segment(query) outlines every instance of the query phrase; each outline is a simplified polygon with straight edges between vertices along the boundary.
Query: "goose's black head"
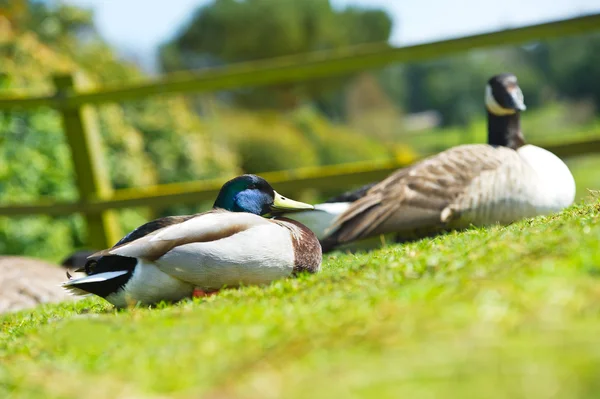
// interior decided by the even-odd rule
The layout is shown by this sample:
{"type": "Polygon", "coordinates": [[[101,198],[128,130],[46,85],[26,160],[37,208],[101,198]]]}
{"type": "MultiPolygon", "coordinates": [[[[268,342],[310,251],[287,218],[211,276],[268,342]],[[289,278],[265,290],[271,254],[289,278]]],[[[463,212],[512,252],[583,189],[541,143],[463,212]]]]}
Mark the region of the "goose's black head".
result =
{"type": "Polygon", "coordinates": [[[496,75],[489,79],[486,87],[485,100],[486,107],[489,112],[497,116],[503,116],[512,115],[522,111],[526,110],[523,93],[518,85],[516,76],[509,73],[496,75]]]}
{"type": "Polygon", "coordinates": [[[235,178],[225,183],[221,189],[214,204],[214,208],[218,208],[234,212],[247,212],[262,216],[276,213],[315,209],[312,205],[307,204],[286,198],[276,192],[266,180],[258,176],[250,174],[246,174],[235,178]]]}
{"type": "Polygon", "coordinates": [[[516,76],[509,73],[505,73],[494,76],[488,80],[485,92],[485,103],[488,113],[488,144],[516,149],[524,145],[525,141],[520,126],[520,112],[526,109],[523,93],[518,85],[516,76]]]}

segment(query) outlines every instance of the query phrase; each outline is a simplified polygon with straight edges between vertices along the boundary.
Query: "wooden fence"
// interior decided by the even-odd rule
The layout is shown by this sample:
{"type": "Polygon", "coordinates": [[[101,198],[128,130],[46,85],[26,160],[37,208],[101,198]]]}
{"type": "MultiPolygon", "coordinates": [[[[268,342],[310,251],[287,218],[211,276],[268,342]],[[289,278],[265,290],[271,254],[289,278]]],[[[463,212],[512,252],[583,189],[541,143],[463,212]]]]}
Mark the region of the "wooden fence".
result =
{"type": "MultiPolygon", "coordinates": [[[[0,97],[0,110],[33,109],[40,107],[53,107],[61,113],[64,130],[71,148],[80,198],[78,202],[68,203],[47,199],[32,204],[0,206],[0,215],[12,216],[34,214],[62,215],[81,213],[85,215],[88,234],[88,245],[93,248],[106,248],[118,240],[121,236],[113,209],[140,206],[155,208],[175,203],[190,203],[213,199],[224,180],[211,180],[161,185],[142,188],[113,190],[106,170],[101,141],[92,105],[110,102],[119,102],[151,96],[211,91],[305,81],[380,67],[392,63],[433,59],[478,48],[519,44],[600,30],[600,13],[566,20],[437,42],[393,49],[386,45],[363,45],[335,51],[318,52],[257,62],[242,63],[230,66],[168,75],[158,80],[134,85],[87,90],[77,81],[77,76],[70,75],[54,76],[55,91],[52,95],[33,97],[20,93],[14,93],[0,97]]],[[[308,188],[346,188],[380,179],[406,163],[395,161],[357,163],[260,174],[284,192],[308,188]]],[[[571,156],[600,151],[600,139],[546,148],[561,156],[571,156]]]]}

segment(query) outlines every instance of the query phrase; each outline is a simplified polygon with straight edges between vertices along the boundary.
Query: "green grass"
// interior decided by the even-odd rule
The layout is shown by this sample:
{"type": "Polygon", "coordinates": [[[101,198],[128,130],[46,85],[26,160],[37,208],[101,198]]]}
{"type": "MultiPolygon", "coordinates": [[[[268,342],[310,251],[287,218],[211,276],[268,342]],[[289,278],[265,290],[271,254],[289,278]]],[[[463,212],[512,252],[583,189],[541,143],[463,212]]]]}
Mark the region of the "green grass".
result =
{"type": "Polygon", "coordinates": [[[0,398],[156,397],[263,398],[359,398],[440,398],[596,398],[600,389],[600,344],[600,201],[593,199],[592,204],[575,206],[557,215],[527,220],[509,226],[469,230],[405,245],[392,245],[370,253],[352,254],[335,253],[326,257],[322,274],[277,282],[268,287],[227,290],[214,297],[151,309],[139,308],[116,312],[100,300],[91,299],[75,304],[48,305],[33,311],[3,316],[0,340],[0,398]]]}

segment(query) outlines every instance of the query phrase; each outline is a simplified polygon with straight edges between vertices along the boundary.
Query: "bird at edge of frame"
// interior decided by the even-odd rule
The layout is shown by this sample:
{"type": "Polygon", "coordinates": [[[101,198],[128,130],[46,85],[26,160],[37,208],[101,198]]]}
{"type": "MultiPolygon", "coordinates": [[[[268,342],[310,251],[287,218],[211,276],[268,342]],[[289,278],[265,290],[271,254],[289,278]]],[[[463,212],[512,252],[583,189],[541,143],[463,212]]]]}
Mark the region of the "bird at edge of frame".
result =
{"type": "Polygon", "coordinates": [[[198,292],[210,294],[224,287],[237,287],[243,285],[265,285],[275,280],[293,276],[301,272],[315,273],[320,270],[322,257],[321,247],[315,234],[301,223],[279,216],[282,212],[305,211],[313,209],[311,205],[285,198],[274,190],[267,181],[257,175],[241,175],[223,184],[211,211],[193,215],[164,217],[144,224],[127,235],[111,248],[96,253],[89,257],[84,267],[75,271],[85,273],[85,277],[71,278],[61,285],[73,295],[98,295],[119,308],[137,304],[152,305],[162,301],[173,302],[192,296],[198,292]]]}
{"type": "Polygon", "coordinates": [[[504,73],[490,78],[487,83],[484,96],[488,126],[488,143],[462,145],[454,147],[395,172],[382,181],[343,194],[315,206],[316,212],[302,212],[289,216],[313,230],[320,240],[324,252],[355,245],[385,235],[393,234],[398,241],[407,241],[437,234],[443,231],[495,224],[508,224],[521,219],[560,211],[574,202],[575,184],[573,176],[564,162],[549,151],[526,143],[520,124],[520,113],[526,109],[524,97],[514,74],[504,73]]]}

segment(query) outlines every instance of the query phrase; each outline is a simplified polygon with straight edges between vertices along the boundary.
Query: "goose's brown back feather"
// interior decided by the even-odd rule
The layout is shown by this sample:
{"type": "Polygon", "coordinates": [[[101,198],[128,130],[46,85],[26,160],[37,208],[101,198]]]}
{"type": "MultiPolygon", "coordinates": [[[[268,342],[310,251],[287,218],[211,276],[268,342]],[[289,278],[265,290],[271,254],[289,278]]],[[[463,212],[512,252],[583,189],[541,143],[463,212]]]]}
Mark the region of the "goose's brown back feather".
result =
{"type": "Polygon", "coordinates": [[[341,244],[379,234],[395,232],[437,229],[441,228],[459,216],[466,201],[459,201],[475,178],[487,171],[494,171],[507,162],[519,157],[514,150],[503,147],[495,147],[485,144],[459,146],[445,151],[394,173],[370,189],[365,196],[354,202],[346,212],[340,215],[331,229],[332,233],[323,242],[324,247],[333,244],[341,244]]]}

